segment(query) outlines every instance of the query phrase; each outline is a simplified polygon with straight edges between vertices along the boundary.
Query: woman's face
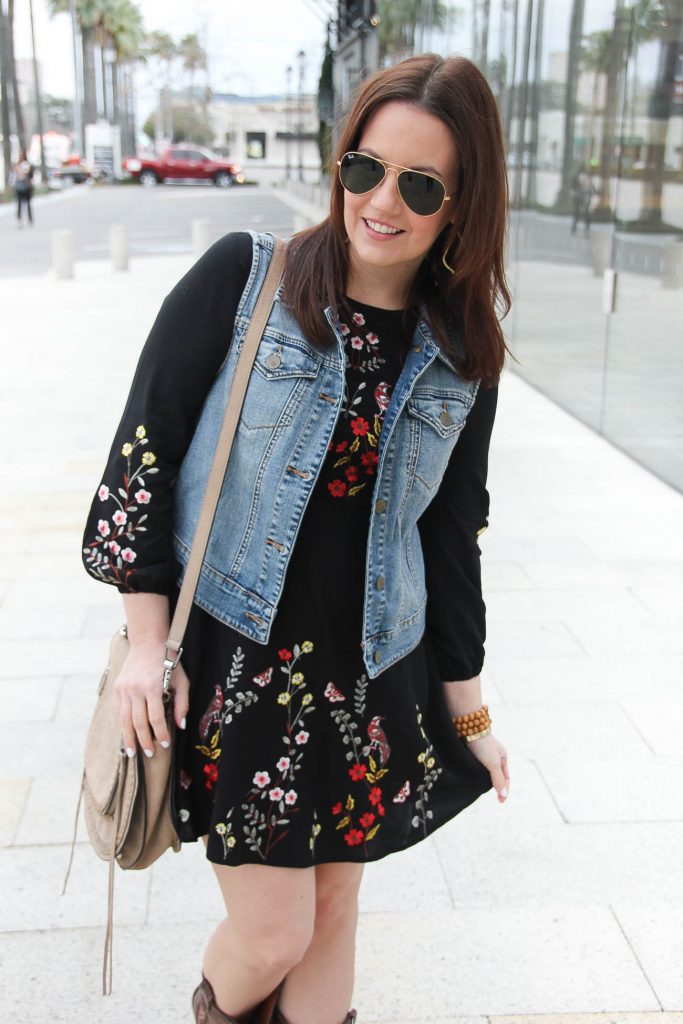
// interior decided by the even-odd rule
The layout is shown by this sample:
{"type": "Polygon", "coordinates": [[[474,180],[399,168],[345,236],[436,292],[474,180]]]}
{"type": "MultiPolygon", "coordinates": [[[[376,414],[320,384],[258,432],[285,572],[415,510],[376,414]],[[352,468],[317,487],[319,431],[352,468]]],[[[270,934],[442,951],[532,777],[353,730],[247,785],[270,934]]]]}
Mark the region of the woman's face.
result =
{"type": "Polygon", "coordinates": [[[371,192],[356,196],[344,189],[344,223],[349,240],[351,261],[357,271],[364,266],[414,274],[436,238],[448,222],[454,218],[454,192],[457,178],[457,153],[450,130],[440,119],[411,104],[399,101],[389,101],[381,106],[366,123],[356,150],[379,158],[389,163],[433,174],[444,182],[448,195],[453,197],[444,203],[440,211],[432,216],[421,216],[412,212],[400,196],[397,186],[397,171],[390,168],[381,184],[371,192]],[[378,233],[372,226],[397,229],[396,233],[378,233]]]}

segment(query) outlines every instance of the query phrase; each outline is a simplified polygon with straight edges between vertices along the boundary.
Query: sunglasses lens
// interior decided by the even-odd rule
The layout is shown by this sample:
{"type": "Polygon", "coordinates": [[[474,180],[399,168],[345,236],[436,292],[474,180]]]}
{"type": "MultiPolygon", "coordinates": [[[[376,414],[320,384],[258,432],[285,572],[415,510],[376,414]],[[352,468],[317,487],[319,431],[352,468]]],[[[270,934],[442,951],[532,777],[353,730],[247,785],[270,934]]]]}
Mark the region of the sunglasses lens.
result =
{"type": "Polygon", "coordinates": [[[429,216],[435,214],[442,206],[445,196],[444,186],[439,180],[427,174],[414,171],[402,171],[399,176],[398,181],[399,192],[408,207],[415,213],[422,216],[429,216]]]}
{"type": "Polygon", "coordinates": [[[353,193],[359,195],[369,192],[381,182],[385,173],[383,165],[367,155],[355,153],[346,153],[341,161],[340,170],[340,179],[344,188],[353,193]]]}

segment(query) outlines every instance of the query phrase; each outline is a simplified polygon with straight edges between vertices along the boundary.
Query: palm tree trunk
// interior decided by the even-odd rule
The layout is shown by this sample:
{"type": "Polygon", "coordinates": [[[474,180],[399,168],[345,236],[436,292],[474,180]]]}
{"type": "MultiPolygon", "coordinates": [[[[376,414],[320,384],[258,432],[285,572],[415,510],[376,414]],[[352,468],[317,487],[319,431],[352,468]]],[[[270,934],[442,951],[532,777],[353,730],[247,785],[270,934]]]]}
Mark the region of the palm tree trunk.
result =
{"type": "Polygon", "coordinates": [[[14,45],[14,0],[8,0],[7,17],[7,43],[9,67],[11,81],[16,130],[20,149],[26,150],[26,137],[24,119],[19,90],[14,45]]]}
{"type": "Polygon", "coordinates": [[[538,6],[536,22],[536,32],[534,52],[534,77],[532,90],[530,119],[531,127],[531,138],[530,147],[531,159],[528,172],[526,198],[526,206],[531,207],[536,205],[537,200],[536,185],[538,155],[539,127],[542,81],[542,56],[545,0],[538,0],[538,6]]]}
{"type": "Polygon", "coordinates": [[[1,91],[0,106],[0,116],[3,140],[3,187],[6,192],[9,187],[9,176],[11,167],[10,124],[10,114],[8,90],[6,51],[6,37],[8,29],[6,18],[0,6],[0,87],[1,91]]]}
{"type": "Polygon", "coordinates": [[[522,182],[524,170],[525,144],[528,98],[529,72],[534,0],[527,0],[527,9],[526,16],[522,87],[517,116],[517,144],[518,160],[516,170],[515,185],[513,193],[515,206],[520,207],[522,195],[522,182]]]}
{"type": "Polygon", "coordinates": [[[34,88],[36,105],[36,117],[40,149],[41,175],[41,181],[44,186],[47,182],[47,170],[45,156],[43,135],[42,92],[40,85],[35,36],[34,16],[33,7],[33,0],[29,0],[29,10],[31,35],[34,88]]]}
{"type": "Polygon", "coordinates": [[[517,95],[516,88],[517,60],[518,51],[519,9],[519,0],[514,0],[513,34],[512,45],[512,63],[510,81],[505,114],[505,134],[509,153],[512,149],[511,140],[512,121],[515,110],[516,100],[517,95]]]}
{"type": "Polygon", "coordinates": [[[491,5],[490,0],[483,0],[482,9],[481,51],[481,54],[479,67],[483,74],[488,75],[488,48],[490,17],[490,9],[491,5]]]}
{"type": "Polygon", "coordinates": [[[97,117],[97,94],[95,68],[94,34],[92,29],[81,26],[81,33],[83,57],[83,85],[84,89],[83,102],[83,121],[84,125],[96,123],[97,117]]]}
{"type": "Polygon", "coordinates": [[[565,117],[563,139],[562,167],[560,188],[555,201],[555,208],[561,212],[569,212],[571,208],[571,184],[574,173],[574,142],[576,115],[577,90],[580,65],[585,5],[585,0],[573,0],[570,29],[567,75],[565,94],[565,117]]]}
{"type": "Polygon", "coordinates": [[[610,199],[610,185],[616,136],[616,123],[618,107],[620,81],[622,77],[628,34],[628,22],[624,10],[624,0],[617,0],[614,18],[614,27],[610,37],[607,70],[607,81],[599,173],[600,177],[598,200],[595,208],[601,219],[610,218],[612,214],[610,199]]]}

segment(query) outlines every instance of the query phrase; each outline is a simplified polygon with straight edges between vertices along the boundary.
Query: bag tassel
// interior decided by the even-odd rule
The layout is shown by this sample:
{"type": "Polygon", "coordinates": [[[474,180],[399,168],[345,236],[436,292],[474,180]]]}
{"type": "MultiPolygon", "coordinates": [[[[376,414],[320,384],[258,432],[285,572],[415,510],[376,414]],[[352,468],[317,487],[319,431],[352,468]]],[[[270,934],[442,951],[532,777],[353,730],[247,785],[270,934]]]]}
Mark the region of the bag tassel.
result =
{"type": "Polygon", "coordinates": [[[81,785],[77,803],[74,822],[74,827],[69,860],[64,881],[61,895],[65,894],[73,862],[79,818],[79,814],[84,790],[85,780],[85,769],[83,770],[81,785]]]}

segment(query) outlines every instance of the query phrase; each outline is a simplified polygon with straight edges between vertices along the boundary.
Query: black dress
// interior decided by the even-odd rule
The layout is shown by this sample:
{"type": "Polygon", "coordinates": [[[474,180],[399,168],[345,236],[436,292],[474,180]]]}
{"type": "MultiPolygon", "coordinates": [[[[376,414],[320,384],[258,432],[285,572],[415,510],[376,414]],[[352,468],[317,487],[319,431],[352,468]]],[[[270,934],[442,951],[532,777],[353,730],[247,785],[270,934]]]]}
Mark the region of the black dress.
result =
{"type": "MultiPolygon", "coordinates": [[[[439,492],[419,524],[427,569],[428,623],[424,638],[414,650],[372,680],[367,679],[360,646],[368,525],[382,421],[410,339],[401,310],[383,310],[353,301],[353,316],[344,326],[347,359],[345,401],[319,477],[303,518],[268,645],[252,641],[194,605],[185,637],[183,663],[191,683],[190,712],[177,749],[176,807],[180,839],[191,842],[208,833],[208,859],[227,864],[261,863],[300,868],[328,861],[372,861],[420,841],[491,788],[490,775],[453,730],[441,680],[468,679],[481,671],[485,630],[477,535],[487,524],[486,460],[497,391],[480,389],[439,492]]],[[[178,594],[170,542],[172,482],[212,378],[224,357],[231,320],[251,262],[251,236],[235,233],[222,239],[186,276],[166,300],[145,347],[105,474],[93,504],[85,535],[84,561],[90,573],[124,591],[167,592],[173,610],[178,594]],[[212,355],[201,382],[182,376],[189,338],[181,339],[187,319],[212,355]],[[177,419],[161,415],[172,378],[185,380],[174,397],[182,406],[177,419]],[[193,313],[206,319],[205,333],[193,313]],[[215,306],[224,306],[216,324],[215,306]]]]}

